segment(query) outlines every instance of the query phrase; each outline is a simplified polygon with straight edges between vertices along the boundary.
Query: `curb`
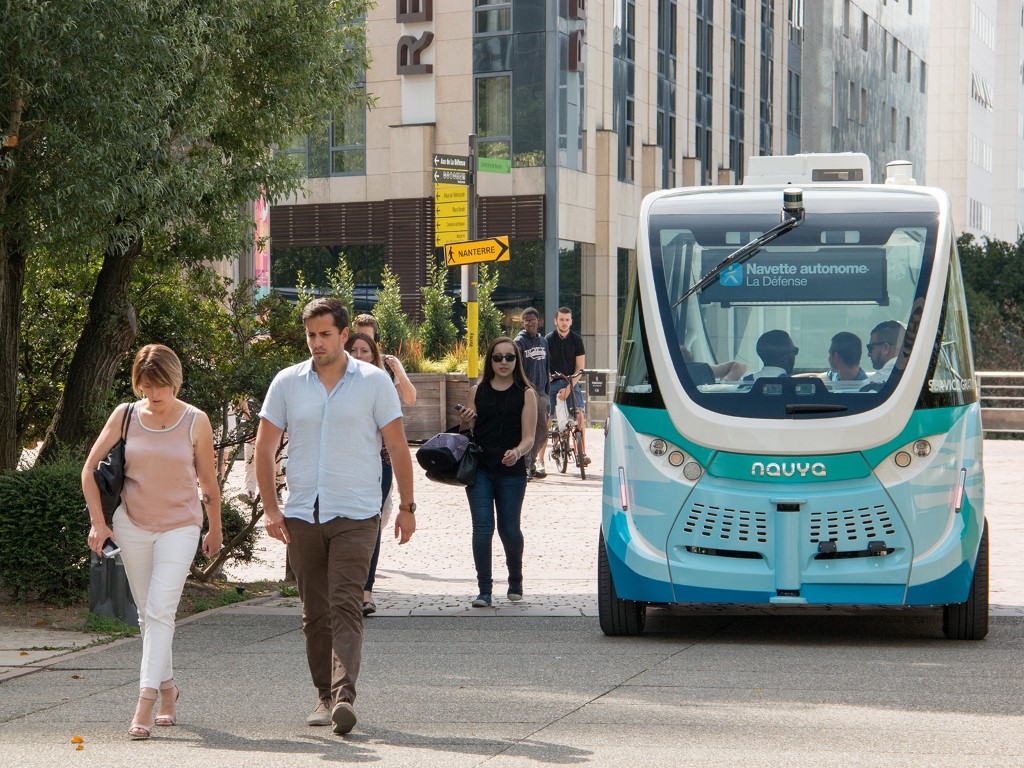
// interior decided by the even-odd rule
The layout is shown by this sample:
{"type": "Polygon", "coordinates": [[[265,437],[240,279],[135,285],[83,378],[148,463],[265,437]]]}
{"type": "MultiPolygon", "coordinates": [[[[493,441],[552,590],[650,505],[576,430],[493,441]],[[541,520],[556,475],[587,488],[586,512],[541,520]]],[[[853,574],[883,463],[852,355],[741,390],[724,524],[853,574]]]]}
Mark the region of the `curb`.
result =
{"type": "MultiPolygon", "coordinates": [[[[138,637],[117,638],[106,643],[97,640],[97,644],[85,648],[59,653],[38,663],[17,668],[0,674],[0,684],[15,679],[45,670],[54,665],[78,658],[88,656],[116,646],[135,641],[138,637]]],[[[266,595],[222,606],[188,616],[175,622],[176,628],[189,624],[204,617],[223,612],[233,607],[244,605],[256,605],[282,597],[279,592],[270,595],[266,595]]]]}

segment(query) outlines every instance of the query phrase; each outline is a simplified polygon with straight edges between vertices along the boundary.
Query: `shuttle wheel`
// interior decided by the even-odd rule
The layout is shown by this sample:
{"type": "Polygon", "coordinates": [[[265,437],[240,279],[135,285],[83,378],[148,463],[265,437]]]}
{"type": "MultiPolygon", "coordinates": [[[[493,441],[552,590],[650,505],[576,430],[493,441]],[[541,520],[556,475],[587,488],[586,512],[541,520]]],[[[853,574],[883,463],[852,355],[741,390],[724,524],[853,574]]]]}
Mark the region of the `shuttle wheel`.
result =
{"type": "Polygon", "coordinates": [[[943,606],[943,632],[947,638],[961,640],[980,640],[985,638],[988,632],[989,604],[989,549],[987,520],[984,527],[976,562],[974,574],[967,601],[962,603],[943,606]]]}
{"type": "Polygon", "coordinates": [[[608,561],[604,538],[602,531],[599,541],[598,576],[598,604],[600,627],[606,636],[637,636],[643,633],[645,627],[647,606],[645,603],[626,600],[617,597],[608,561]]]}

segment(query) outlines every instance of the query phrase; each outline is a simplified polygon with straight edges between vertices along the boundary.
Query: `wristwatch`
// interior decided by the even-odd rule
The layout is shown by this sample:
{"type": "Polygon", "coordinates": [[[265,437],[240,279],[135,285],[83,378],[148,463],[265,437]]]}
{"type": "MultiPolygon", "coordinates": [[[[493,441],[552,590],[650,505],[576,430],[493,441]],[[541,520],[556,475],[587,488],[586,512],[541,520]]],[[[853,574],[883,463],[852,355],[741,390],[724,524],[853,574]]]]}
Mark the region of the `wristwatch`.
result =
{"type": "Polygon", "coordinates": [[[408,512],[411,514],[415,514],[417,506],[415,502],[412,502],[408,504],[400,504],[398,510],[408,512]]]}

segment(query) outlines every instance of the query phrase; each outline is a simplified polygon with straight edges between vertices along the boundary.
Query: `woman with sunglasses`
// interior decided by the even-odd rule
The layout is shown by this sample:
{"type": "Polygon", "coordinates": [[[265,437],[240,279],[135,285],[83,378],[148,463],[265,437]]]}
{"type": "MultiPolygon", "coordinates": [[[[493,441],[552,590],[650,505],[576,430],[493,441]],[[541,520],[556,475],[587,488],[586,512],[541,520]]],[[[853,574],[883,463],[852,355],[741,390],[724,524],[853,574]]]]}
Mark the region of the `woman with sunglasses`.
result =
{"type": "Polygon", "coordinates": [[[472,548],[477,575],[479,594],[472,602],[473,607],[490,607],[492,599],[491,549],[496,520],[498,534],[504,548],[508,570],[508,600],[517,602],[523,599],[523,581],[522,566],[524,539],[521,528],[521,513],[527,482],[525,457],[533,446],[537,411],[536,394],[525,374],[519,350],[511,338],[503,336],[492,341],[487,349],[481,382],[470,389],[467,405],[459,412],[463,428],[472,429],[476,442],[481,448],[476,481],[467,491],[473,526],[472,548]]]}

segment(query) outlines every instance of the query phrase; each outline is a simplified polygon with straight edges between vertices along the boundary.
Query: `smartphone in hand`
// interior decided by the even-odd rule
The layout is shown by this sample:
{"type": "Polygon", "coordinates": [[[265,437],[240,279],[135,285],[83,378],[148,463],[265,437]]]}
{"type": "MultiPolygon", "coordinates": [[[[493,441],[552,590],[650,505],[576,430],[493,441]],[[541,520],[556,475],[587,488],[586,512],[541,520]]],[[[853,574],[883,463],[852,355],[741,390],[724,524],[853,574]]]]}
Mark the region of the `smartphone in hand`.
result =
{"type": "Polygon", "coordinates": [[[463,410],[464,406],[460,403],[455,403],[453,406],[453,410],[457,413],[459,413],[463,410]]]}
{"type": "Polygon", "coordinates": [[[102,548],[102,553],[105,558],[113,558],[122,551],[121,549],[111,538],[107,538],[102,548]]]}

